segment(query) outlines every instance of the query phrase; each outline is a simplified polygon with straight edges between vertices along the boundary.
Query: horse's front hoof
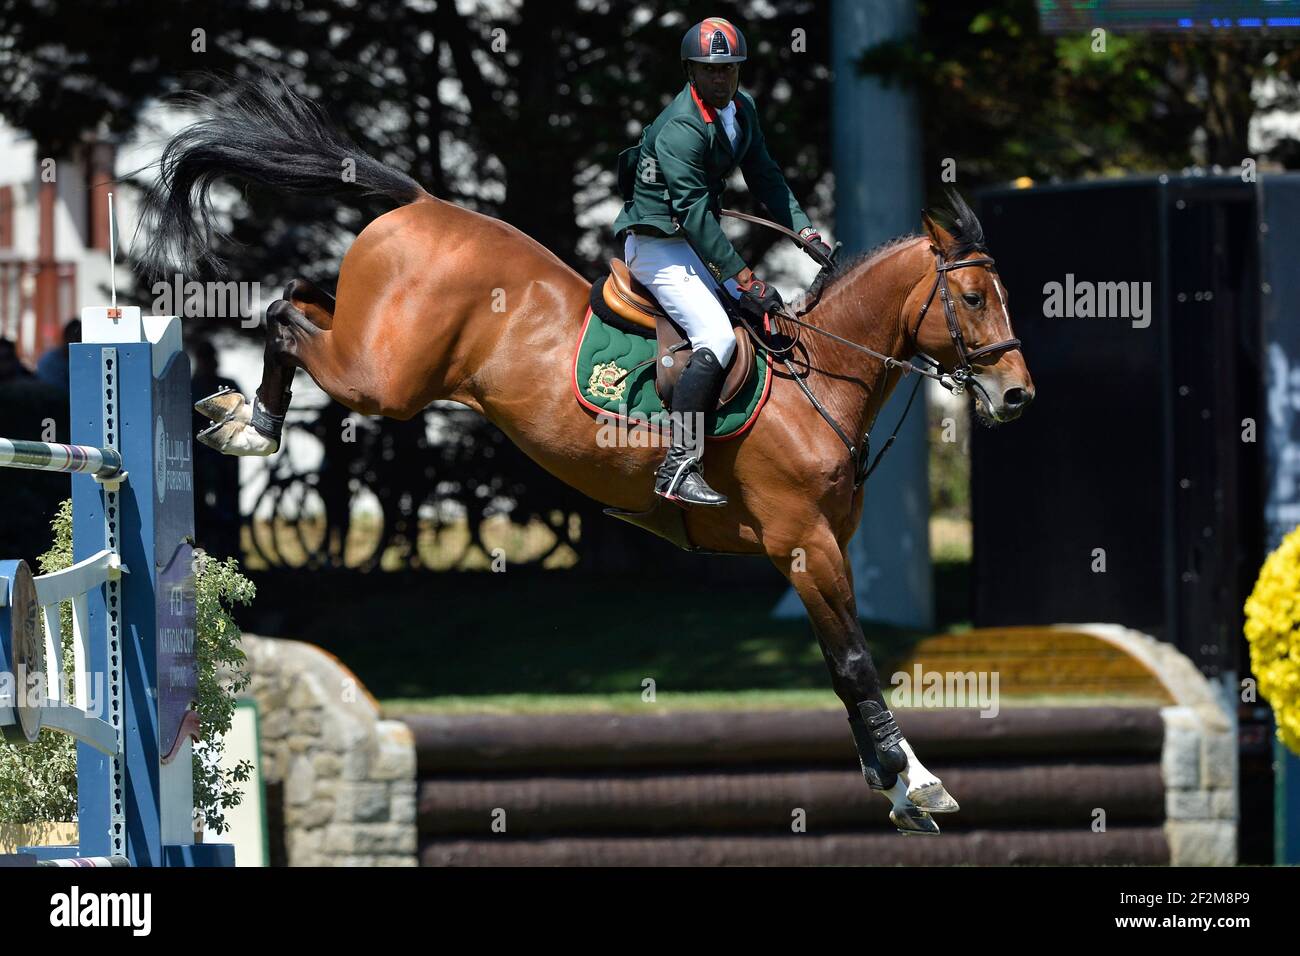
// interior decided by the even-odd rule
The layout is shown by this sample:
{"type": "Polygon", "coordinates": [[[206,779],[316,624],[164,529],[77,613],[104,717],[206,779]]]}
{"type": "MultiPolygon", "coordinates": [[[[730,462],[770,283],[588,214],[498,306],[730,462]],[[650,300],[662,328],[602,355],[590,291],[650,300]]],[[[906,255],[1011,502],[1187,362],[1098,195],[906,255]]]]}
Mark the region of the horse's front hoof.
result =
{"type": "Polygon", "coordinates": [[[225,454],[237,456],[268,456],[278,451],[279,443],[262,435],[246,422],[231,419],[216,423],[199,433],[196,439],[201,443],[225,454]]]}
{"type": "Polygon", "coordinates": [[[890,819],[901,833],[905,835],[940,835],[940,830],[937,824],[929,814],[924,810],[914,806],[907,806],[892,810],[889,815],[890,819]]]}
{"type": "Polygon", "coordinates": [[[931,813],[950,813],[957,812],[960,808],[958,804],[945,789],[941,782],[937,781],[917,787],[907,793],[908,800],[918,808],[931,813]]]}
{"type": "Polygon", "coordinates": [[[228,387],[224,387],[217,392],[200,400],[194,404],[195,411],[215,422],[220,423],[232,419],[247,423],[251,418],[251,404],[243,398],[241,393],[228,387]]]}

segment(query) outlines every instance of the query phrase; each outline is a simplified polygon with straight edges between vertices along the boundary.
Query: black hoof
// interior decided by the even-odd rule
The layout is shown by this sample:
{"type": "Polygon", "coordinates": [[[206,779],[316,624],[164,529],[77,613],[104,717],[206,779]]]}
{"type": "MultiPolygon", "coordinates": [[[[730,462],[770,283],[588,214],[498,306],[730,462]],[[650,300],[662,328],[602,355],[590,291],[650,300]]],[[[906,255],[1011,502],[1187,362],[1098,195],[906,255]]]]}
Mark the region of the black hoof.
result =
{"type": "Polygon", "coordinates": [[[929,814],[925,811],[913,806],[906,806],[897,810],[890,810],[890,819],[901,833],[908,836],[915,835],[937,836],[941,833],[938,825],[929,814]]]}

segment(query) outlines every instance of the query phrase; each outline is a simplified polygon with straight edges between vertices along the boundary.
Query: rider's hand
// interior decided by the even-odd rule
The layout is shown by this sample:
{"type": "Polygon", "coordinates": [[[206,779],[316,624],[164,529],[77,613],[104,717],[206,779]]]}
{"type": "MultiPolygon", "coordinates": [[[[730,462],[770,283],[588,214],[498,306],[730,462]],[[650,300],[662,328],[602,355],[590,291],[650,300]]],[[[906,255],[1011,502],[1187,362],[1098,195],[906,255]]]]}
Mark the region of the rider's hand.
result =
{"type": "Polygon", "coordinates": [[[800,231],[799,236],[809,242],[824,256],[829,260],[833,254],[831,246],[827,244],[814,227],[809,226],[800,231]]]}
{"type": "Polygon", "coordinates": [[[740,302],[743,307],[760,317],[765,314],[784,310],[784,304],[776,289],[759,279],[747,268],[736,276],[737,285],[741,290],[740,302]]]}

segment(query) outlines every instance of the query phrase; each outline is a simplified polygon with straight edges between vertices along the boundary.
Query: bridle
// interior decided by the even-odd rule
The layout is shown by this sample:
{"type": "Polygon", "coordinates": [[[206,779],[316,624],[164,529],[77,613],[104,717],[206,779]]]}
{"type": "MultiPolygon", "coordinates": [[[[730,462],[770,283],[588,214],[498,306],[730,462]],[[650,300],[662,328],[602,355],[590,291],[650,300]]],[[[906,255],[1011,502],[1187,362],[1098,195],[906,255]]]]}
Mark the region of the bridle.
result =
{"type": "MultiPolygon", "coordinates": [[[[881,360],[887,370],[898,367],[904,376],[913,373],[936,380],[955,395],[962,395],[974,377],[973,363],[982,358],[1020,348],[1020,340],[1014,337],[972,350],[967,349],[956,315],[947,281],[948,273],[962,268],[985,266],[996,276],[995,260],[988,255],[946,262],[940,249],[931,246],[935,259],[936,276],[910,334],[917,356],[931,367],[925,368],[882,353],[806,322],[787,311],[774,318],[809,330],[881,360]],[[937,293],[942,305],[949,335],[957,356],[956,363],[950,371],[941,362],[920,350],[916,338],[937,293]]],[[[800,389],[845,445],[854,463],[855,489],[865,482],[894,442],[911,408],[921,381],[919,376],[896,427],[874,459],[870,460],[870,431],[864,435],[860,446],[854,443],[814,394],[790,361],[790,353],[800,344],[800,333],[787,337],[791,343],[779,349],[772,346],[768,338],[760,334],[740,311],[733,309],[725,296],[719,296],[728,310],[733,312],[759,348],[781,361],[800,389]]],[[[811,310],[834,266],[834,257],[840,246],[838,242],[829,258],[792,230],[758,217],[725,209],[722,214],[770,227],[792,239],[821,264],[822,268],[811,287],[810,302],[799,314],[805,314],[811,310]]]]}
{"type": "Polygon", "coordinates": [[[951,371],[945,371],[941,363],[917,348],[917,355],[931,365],[937,379],[955,394],[963,394],[973,375],[973,363],[981,358],[1019,348],[1022,342],[1017,338],[1009,338],[971,351],[967,350],[962,333],[957,321],[947,281],[947,273],[962,268],[985,265],[996,277],[996,269],[993,257],[987,256],[944,262],[941,250],[931,247],[937,263],[935,280],[920,311],[916,324],[912,331],[912,342],[917,345],[917,336],[937,290],[943,308],[948,331],[957,356],[957,363],[951,371]],[[951,379],[951,384],[945,380],[944,375],[951,379]]]}

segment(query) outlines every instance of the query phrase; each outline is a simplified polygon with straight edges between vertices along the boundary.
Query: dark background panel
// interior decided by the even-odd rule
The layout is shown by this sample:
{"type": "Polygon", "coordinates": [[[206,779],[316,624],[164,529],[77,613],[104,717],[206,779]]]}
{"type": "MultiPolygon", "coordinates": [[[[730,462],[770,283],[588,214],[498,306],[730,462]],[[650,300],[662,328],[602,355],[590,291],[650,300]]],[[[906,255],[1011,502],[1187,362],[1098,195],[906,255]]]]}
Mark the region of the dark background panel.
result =
{"type": "Polygon", "coordinates": [[[1166,619],[1160,581],[1165,515],[1157,505],[1165,468],[1159,439],[1165,422],[1160,375],[1162,325],[1160,183],[1147,180],[1101,188],[1079,187],[989,192],[982,197],[981,217],[1011,299],[1011,313],[1038,393],[1033,408],[1014,425],[998,429],[977,429],[972,444],[972,485],[974,618],[977,625],[990,625],[1119,620],[1156,632],[1166,619]],[[1045,285],[1065,282],[1071,273],[1076,282],[1153,282],[1152,325],[1135,329],[1129,319],[1045,316],[1045,285]],[[1093,573],[1093,550],[1105,548],[1106,573],[1093,573]]]}

